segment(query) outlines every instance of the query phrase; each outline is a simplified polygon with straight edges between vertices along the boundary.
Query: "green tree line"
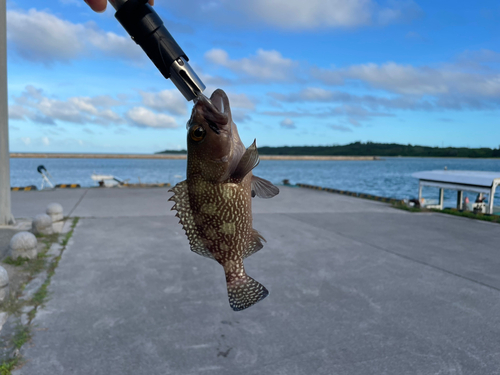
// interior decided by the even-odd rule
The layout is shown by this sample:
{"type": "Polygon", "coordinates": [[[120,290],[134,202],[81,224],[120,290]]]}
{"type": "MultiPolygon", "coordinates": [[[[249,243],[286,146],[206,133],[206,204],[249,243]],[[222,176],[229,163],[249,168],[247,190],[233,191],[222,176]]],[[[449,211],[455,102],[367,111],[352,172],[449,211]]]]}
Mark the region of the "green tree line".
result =
{"type": "MultiPolygon", "coordinates": [[[[500,158],[500,147],[496,149],[486,148],[478,148],[434,147],[414,145],[409,144],[405,145],[393,143],[356,142],[346,145],[316,146],[307,146],[259,147],[259,155],[279,155],[302,156],[378,156],[395,157],[399,156],[404,157],[452,157],[475,158],[500,158]]],[[[158,153],[179,154],[185,154],[186,150],[166,150],[158,153]]]]}

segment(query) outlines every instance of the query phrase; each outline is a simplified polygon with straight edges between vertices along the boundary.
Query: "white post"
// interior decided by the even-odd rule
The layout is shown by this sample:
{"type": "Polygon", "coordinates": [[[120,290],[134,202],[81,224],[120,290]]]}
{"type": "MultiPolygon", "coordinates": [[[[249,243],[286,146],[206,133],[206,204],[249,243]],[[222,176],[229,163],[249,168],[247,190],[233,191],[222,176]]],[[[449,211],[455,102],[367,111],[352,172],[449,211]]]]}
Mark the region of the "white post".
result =
{"type": "Polygon", "coordinates": [[[7,66],[6,23],[6,0],[0,0],[0,225],[7,225],[15,223],[11,212],[10,189],[10,164],[8,124],[8,107],[7,84],[7,66]]]}
{"type": "Polygon", "coordinates": [[[442,211],[443,208],[444,202],[444,189],[442,188],[440,188],[439,193],[439,207],[442,211]]]}
{"type": "Polygon", "coordinates": [[[462,210],[463,208],[463,191],[459,190],[458,192],[457,190],[457,210],[462,210]]]}
{"type": "Polygon", "coordinates": [[[493,184],[490,194],[489,201],[489,214],[493,214],[494,206],[494,197],[497,185],[493,184]]]}
{"type": "Polygon", "coordinates": [[[422,195],[422,191],[423,187],[421,181],[419,181],[419,192],[418,199],[421,204],[422,195]]]}

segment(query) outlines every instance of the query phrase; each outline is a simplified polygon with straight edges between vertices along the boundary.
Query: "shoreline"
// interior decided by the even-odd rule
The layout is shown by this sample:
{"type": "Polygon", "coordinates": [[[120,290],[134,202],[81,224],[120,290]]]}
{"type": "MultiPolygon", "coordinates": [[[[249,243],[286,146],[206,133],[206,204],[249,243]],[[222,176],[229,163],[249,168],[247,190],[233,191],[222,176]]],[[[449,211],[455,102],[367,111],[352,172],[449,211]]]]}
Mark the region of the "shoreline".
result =
{"type": "MultiPolygon", "coordinates": [[[[10,154],[10,158],[52,158],[56,159],[60,158],[77,159],[154,159],[179,160],[183,160],[187,158],[187,155],[183,154],[96,154],[74,153],[18,153],[14,152],[10,154]]],[[[375,156],[305,156],[283,155],[260,155],[260,160],[300,160],[323,161],[370,161],[379,160],[379,158],[375,156]]]]}

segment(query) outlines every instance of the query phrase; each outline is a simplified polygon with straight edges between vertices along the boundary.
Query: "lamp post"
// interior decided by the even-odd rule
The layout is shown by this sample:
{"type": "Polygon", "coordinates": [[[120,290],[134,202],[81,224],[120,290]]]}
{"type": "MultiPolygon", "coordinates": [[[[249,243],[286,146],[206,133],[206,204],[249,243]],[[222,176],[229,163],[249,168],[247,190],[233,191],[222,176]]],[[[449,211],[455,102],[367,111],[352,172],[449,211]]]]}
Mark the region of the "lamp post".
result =
{"type": "Polygon", "coordinates": [[[6,0],[0,0],[0,225],[5,225],[14,224],[14,219],[11,212],[10,189],[10,158],[9,149],[8,116],[7,76],[7,59],[6,26],[6,0]]]}

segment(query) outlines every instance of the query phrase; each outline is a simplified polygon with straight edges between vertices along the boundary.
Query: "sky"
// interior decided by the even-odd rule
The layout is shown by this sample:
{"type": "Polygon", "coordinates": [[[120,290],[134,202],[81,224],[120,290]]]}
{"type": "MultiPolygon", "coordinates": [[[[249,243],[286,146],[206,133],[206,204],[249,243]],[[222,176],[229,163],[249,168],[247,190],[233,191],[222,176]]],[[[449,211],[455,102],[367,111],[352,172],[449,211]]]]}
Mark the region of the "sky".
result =
{"type": "MultiPolygon", "coordinates": [[[[155,0],[155,9],[189,58],[191,65],[207,87],[205,94],[209,95],[219,87],[229,95],[233,117],[243,142],[249,146],[256,137],[258,146],[326,145],[345,144],[357,141],[462,147],[500,147],[500,2],[496,0],[470,1],[378,0],[155,0]]],[[[169,80],[165,80],[141,49],[129,37],[114,17],[114,10],[110,5],[105,13],[95,13],[81,0],[7,0],[8,77],[10,149],[15,152],[151,153],[169,149],[184,149],[186,145],[186,125],[192,107],[169,80]]]]}

